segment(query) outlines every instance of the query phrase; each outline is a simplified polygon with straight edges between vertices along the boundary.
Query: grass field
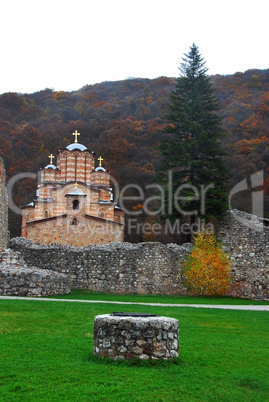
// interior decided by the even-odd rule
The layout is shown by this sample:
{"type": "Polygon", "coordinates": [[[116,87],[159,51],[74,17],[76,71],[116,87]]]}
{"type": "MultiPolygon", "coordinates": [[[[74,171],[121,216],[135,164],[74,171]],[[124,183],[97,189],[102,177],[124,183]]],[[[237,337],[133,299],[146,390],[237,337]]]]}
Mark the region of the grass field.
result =
{"type": "MultiPolygon", "coordinates": [[[[269,399],[269,386],[268,373],[269,355],[268,340],[269,314],[265,312],[182,308],[169,307],[131,306],[132,312],[149,312],[179,319],[180,335],[180,358],[170,362],[117,363],[93,358],[92,353],[94,315],[109,313],[115,310],[115,306],[107,304],[90,304],[63,302],[0,300],[0,401],[204,401],[265,401],[269,399]]],[[[121,305],[119,311],[130,311],[130,306],[121,305]]]]}
{"type": "Polygon", "coordinates": [[[70,294],[55,296],[51,296],[51,298],[69,299],[92,300],[116,301],[127,302],[157,303],[172,304],[212,304],[235,305],[269,305],[269,301],[256,301],[245,299],[241,299],[229,297],[196,297],[184,296],[172,295],[168,296],[164,295],[152,295],[130,294],[106,294],[98,292],[87,290],[72,290],[70,294]]]}

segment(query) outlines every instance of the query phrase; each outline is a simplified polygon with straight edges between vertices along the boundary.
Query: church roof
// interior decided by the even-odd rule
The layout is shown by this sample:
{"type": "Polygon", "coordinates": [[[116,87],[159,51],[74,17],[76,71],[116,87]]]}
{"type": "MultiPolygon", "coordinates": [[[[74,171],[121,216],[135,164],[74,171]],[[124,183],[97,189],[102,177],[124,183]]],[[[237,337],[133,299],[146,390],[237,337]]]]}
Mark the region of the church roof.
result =
{"type": "Polygon", "coordinates": [[[88,195],[80,191],[76,190],[73,191],[65,194],[65,196],[69,195],[68,196],[72,195],[70,196],[85,196],[85,197],[88,195]]]}
{"type": "Polygon", "coordinates": [[[69,145],[66,148],[71,151],[77,149],[81,151],[87,150],[87,147],[82,144],[78,143],[73,143],[69,145]]]}

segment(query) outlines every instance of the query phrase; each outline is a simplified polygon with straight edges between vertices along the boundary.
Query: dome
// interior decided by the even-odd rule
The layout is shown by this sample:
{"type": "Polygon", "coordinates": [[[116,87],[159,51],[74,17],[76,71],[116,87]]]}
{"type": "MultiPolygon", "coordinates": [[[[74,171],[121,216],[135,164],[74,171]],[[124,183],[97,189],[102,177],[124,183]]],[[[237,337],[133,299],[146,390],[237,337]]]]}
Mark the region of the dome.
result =
{"type": "Polygon", "coordinates": [[[83,145],[79,143],[75,143],[68,145],[66,148],[71,151],[77,149],[81,151],[87,150],[87,148],[83,145]]]}
{"type": "Polygon", "coordinates": [[[99,167],[96,168],[95,171],[101,171],[106,172],[106,168],[105,170],[104,168],[99,166],[99,167]]]}
{"type": "Polygon", "coordinates": [[[45,165],[45,169],[50,169],[48,168],[56,169],[58,168],[54,165],[50,164],[46,166],[45,165]]]}

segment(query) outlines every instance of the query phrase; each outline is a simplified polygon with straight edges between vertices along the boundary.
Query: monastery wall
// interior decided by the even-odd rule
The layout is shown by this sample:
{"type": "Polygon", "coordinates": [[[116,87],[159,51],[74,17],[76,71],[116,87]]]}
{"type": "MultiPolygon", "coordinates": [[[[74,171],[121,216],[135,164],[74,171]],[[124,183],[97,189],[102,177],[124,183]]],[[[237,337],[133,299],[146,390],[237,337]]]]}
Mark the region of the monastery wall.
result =
{"type": "Polygon", "coordinates": [[[0,295],[27,296],[33,296],[37,297],[61,294],[66,294],[70,292],[70,280],[69,276],[54,271],[41,269],[34,266],[28,267],[18,253],[8,249],[9,250],[0,250],[0,295]]]}
{"type": "MultiPolygon", "coordinates": [[[[96,291],[118,293],[161,294],[176,294],[183,295],[187,293],[182,283],[181,267],[190,249],[190,244],[180,246],[175,244],[165,245],[158,243],[141,243],[137,244],[125,243],[113,243],[102,246],[91,245],[86,247],[56,246],[37,245],[26,239],[17,238],[10,241],[13,249],[18,250],[28,265],[34,265],[43,269],[57,271],[67,275],[71,278],[71,288],[78,289],[88,289],[96,291]]],[[[232,262],[231,275],[231,296],[257,300],[269,300],[269,229],[255,216],[237,211],[227,213],[227,220],[219,226],[219,236],[226,251],[230,254],[232,262]]]]}
{"type": "Polygon", "coordinates": [[[3,160],[0,156],[0,249],[2,248],[3,249],[7,248],[9,239],[8,224],[8,200],[6,186],[6,176],[4,164],[3,160]]]}
{"type": "Polygon", "coordinates": [[[159,243],[141,243],[137,244],[125,243],[112,243],[105,246],[91,246],[84,247],[35,245],[25,238],[16,238],[11,240],[11,245],[13,249],[18,251],[28,265],[34,265],[43,269],[57,271],[67,275],[71,278],[71,289],[90,289],[96,291],[116,293],[165,294],[185,294],[186,292],[182,284],[180,267],[189,250],[189,245],[184,246],[172,245],[165,246],[159,243]]]}
{"type": "Polygon", "coordinates": [[[269,300],[269,220],[265,219],[260,219],[256,216],[238,210],[234,210],[227,213],[225,221],[220,224],[218,228],[218,239],[222,242],[224,249],[231,257],[232,262],[231,273],[233,279],[231,296],[240,297],[252,299],[269,300]]]}

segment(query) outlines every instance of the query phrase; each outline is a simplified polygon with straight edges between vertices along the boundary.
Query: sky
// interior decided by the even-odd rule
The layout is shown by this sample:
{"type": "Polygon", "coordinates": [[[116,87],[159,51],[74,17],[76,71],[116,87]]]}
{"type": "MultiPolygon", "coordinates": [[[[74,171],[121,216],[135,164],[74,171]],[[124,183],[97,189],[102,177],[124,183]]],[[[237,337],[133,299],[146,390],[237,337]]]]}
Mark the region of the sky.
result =
{"type": "Polygon", "coordinates": [[[8,92],[31,93],[48,88],[58,91],[75,91],[86,85],[109,81],[123,80],[131,77],[154,78],[162,76],[177,77],[182,59],[193,43],[197,45],[202,56],[205,60],[209,75],[219,74],[225,75],[256,68],[261,69],[269,68],[268,20],[269,4],[267,0],[133,0],[7,0],[1,2],[0,11],[1,18],[0,29],[1,44],[0,93],[8,92]]]}

